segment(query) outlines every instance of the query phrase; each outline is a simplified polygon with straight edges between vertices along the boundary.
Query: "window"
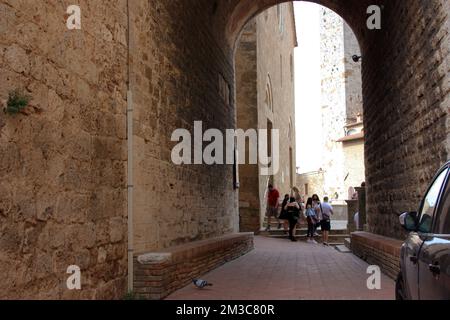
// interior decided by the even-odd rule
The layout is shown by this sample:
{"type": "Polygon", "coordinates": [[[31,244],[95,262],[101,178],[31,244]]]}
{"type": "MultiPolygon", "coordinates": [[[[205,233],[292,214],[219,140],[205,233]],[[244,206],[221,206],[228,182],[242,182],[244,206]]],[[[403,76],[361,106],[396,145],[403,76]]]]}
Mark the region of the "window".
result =
{"type": "Polygon", "coordinates": [[[445,170],[439,174],[439,175],[432,185],[424,199],[420,213],[420,218],[419,231],[425,233],[430,233],[431,231],[433,219],[437,202],[439,198],[440,193],[447,174],[448,170],[445,170]]]}
{"type": "Polygon", "coordinates": [[[447,183],[447,186],[445,192],[442,197],[441,201],[441,205],[439,209],[439,215],[437,219],[436,229],[436,233],[440,234],[444,234],[446,235],[450,234],[450,183],[447,183]]]}
{"type": "Polygon", "coordinates": [[[277,6],[277,12],[279,27],[279,31],[282,36],[284,32],[284,21],[283,6],[284,5],[280,4],[278,5],[277,6]]]}
{"type": "MultiPolygon", "coordinates": [[[[267,121],[267,147],[268,145],[267,151],[268,159],[270,159],[271,159],[272,155],[272,136],[273,124],[268,118],[267,121]]],[[[269,178],[270,184],[274,185],[274,177],[272,174],[269,178]]],[[[273,162],[270,160],[268,166],[266,167],[270,167],[273,162]]]]}
{"type": "Polygon", "coordinates": [[[272,155],[272,135],[273,125],[271,121],[269,120],[267,120],[267,133],[268,155],[269,159],[272,155]]]}

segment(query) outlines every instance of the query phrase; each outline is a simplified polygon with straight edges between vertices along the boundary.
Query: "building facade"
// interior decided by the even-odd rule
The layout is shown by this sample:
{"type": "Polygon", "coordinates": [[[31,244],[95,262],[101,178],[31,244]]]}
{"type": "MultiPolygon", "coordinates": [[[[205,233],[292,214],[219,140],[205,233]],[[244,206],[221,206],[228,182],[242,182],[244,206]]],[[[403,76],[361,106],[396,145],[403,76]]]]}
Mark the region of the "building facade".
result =
{"type": "Polygon", "coordinates": [[[360,62],[355,62],[352,57],[361,55],[356,37],[348,25],[336,13],[322,7],[320,26],[321,48],[321,119],[322,137],[321,145],[322,151],[322,159],[319,171],[302,174],[298,176],[297,181],[299,188],[305,195],[310,196],[315,193],[324,196],[328,196],[335,201],[342,201],[352,196],[351,188],[358,186],[365,180],[364,155],[364,134],[362,116],[362,94],[360,62]]]}
{"type": "MultiPolygon", "coordinates": [[[[285,3],[270,8],[249,22],[242,34],[236,54],[236,65],[237,127],[244,130],[253,129],[279,130],[279,170],[272,176],[261,175],[261,164],[255,165],[239,165],[239,172],[240,188],[239,192],[240,226],[240,231],[259,231],[265,214],[267,185],[272,182],[281,194],[289,193],[296,180],[295,163],[295,103],[294,80],[294,49],[297,45],[294,12],[292,3],[285,3]]],[[[275,150],[269,148],[268,154],[273,154],[275,150]]]]}

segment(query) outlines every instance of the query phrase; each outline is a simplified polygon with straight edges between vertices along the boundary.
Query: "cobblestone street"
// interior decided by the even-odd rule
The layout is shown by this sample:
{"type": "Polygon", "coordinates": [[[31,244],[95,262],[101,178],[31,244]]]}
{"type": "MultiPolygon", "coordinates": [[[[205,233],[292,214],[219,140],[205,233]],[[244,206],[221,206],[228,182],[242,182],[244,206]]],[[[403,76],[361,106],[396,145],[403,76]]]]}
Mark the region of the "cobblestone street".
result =
{"type": "Polygon", "coordinates": [[[350,253],[340,253],[334,248],[321,245],[302,242],[293,243],[284,239],[273,239],[256,236],[255,241],[255,250],[246,255],[219,268],[201,277],[212,283],[212,287],[201,290],[189,285],[167,297],[171,300],[304,300],[335,299],[340,300],[385,300],[394,299],[394,292],[395,282],[386,276],[382,274],[381,285],[381,290],[368,290],[366,284],[367,280],[370,275],[366,273],[368,264],[350,253]]]}

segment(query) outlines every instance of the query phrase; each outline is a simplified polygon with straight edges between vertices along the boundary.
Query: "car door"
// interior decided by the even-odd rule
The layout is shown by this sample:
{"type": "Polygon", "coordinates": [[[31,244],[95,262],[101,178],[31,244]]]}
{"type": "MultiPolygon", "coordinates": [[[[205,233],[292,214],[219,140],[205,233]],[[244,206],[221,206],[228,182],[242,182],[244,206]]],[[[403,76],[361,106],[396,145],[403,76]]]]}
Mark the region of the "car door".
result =
{"type": "Polygon", "coordinates": [[[437,200],[438,202],[435,208],[434,219],[432,229],[432,234],[426,237],[419,254],[419,298],[423,300],[433,300],[450,299],[450,216],[449,212],[450,208],[450,184],[448,181],[448,170],[446,168],[447,176],[437,200]]]}
{"type": "Polygon", "coordinates": [[[403,247],[404,253],[404,280],[407,294],[409,299],[415,300],[419,299],[419,257],[420,251],[424,242],[427,238],[427,235],[431,233],[433,219],[437,202],[447,175],[447,169],[440,172],[433,181],[421,203],[418,215],[420,219],[419,228],[418,232],[414,232],[410,233],[403,247]]]}
{"type": "Polygon", "coordinates": [[[409,235],[403,246],[404,257],[403,258],[403,277],[406,291],[404,292],[406,295],[405,299],[409,299],[416,300],[419,298],[418,279],[418,255],[423,242],[418,233],[417,232],[413,232],[409,234],[409,235]]]}

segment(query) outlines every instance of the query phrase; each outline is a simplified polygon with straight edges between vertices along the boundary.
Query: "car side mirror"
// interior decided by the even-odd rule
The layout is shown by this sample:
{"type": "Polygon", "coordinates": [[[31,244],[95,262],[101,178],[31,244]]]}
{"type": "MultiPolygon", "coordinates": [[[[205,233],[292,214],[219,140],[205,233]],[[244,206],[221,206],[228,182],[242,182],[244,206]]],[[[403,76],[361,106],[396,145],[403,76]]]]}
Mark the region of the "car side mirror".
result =
{"type": "Polygon", "coordinates": [[[417,212],[406,212],[399,216],[400,224],[408,231],[417,231],[419,226],[417,214],[417,212]]]}

